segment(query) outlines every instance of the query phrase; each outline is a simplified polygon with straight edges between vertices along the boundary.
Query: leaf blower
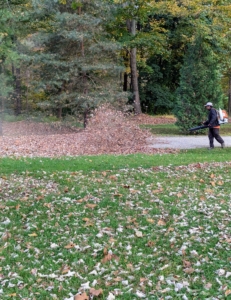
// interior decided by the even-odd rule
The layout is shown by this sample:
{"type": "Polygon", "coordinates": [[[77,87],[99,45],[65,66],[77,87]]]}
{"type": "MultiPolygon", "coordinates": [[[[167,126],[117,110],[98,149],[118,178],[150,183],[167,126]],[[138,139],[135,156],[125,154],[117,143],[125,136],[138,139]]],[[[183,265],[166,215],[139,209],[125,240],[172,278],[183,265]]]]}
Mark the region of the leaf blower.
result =
{"type": "MultiPolygon", "coordinates": [[[[229,123],[228,122],[228,115],[226,111],[227,110],[223,110],[219,108],[219,110],[217,110],[217,118],[220,125],[225,124],[229,123]]],[[[208,128],[210,126],[206,125],[203,125],[195,127],[189,129],[190,132],[202,129],[208,128]]]]}

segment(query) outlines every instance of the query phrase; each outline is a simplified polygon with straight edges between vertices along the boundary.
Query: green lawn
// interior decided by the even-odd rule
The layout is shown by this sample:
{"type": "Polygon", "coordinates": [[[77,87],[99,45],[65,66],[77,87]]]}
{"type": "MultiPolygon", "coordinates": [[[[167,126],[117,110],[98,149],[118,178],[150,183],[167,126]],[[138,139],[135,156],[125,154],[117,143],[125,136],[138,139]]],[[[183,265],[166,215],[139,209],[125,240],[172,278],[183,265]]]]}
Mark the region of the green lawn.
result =
{"type": "Polygon", "coordinates": [[[140,168],[138,167],[148,168],[154,166],[167,166],[171,164],[175,166],[183,164],[187,164],[199,162],[212,162],[216,161],[223,162],[230,160],[230,148],[221,149],[216,147],[213,151],[209,151],[206,149],[197,149],[183,150],[176,154],[146,155],[148,154],[133,154],[124,156],[118,155],[83,156],[75,157],[65,157],[60,159],[38,158],[23,158],[19,159],[7,158],[0,158],[0,174],[12,174],[10,173],[21,174],[24,172],[32,172],[34,176],[40,171],[50,172],[71,171],[83,171],[85,174],[91,171],[118,170],[122,168],[140,168]]]}
{"type": "Polygon", "coordinates": [[[231,273],[230,257],[231,243],[231,200],[230,193],[231,171],[230,148],[211,151],[192,150],[170,155],[157,155],[99,156],[56,159],[12,159],[6,158],[0,160],[0,206],[1,210],[0,223],[0,299],[70,299],[82,288],[89,292],[89,287],[104,290],[101,299],[113,299],[110,293],[117,299],[214,299],[227,299],[231,289],[230,277],[231,273]]]}

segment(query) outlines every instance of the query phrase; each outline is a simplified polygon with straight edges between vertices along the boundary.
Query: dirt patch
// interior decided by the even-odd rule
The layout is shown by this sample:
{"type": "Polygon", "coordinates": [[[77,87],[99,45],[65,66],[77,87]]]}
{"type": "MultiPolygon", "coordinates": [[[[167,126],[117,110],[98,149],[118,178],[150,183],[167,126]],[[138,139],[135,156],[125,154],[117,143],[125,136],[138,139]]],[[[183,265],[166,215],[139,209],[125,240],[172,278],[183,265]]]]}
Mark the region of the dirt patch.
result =
{"type": "MultiPolygon", "coordinates": [[[[99,108],[91,119],[86,130],[74,130],[74,129],[50,126],[46,124],[22,122],[4,124],[3,128],[4,136],[0,138],[0,156],[12,156],[51,157],[72,156],[83,155],[114,154],[149,153],[172,153],[177,151],[172,149],[160,149],[149,147],[149,141],[152,136],[149,131],[140,129],[138,124],[145,122],[151,122],[153,117],[149,118],[145,115],[130,118],[126,118],[122,113],[106,108],[99,108]]],[[[157,122],[163,122],[167,119],[159,118],[157,122]]]]}

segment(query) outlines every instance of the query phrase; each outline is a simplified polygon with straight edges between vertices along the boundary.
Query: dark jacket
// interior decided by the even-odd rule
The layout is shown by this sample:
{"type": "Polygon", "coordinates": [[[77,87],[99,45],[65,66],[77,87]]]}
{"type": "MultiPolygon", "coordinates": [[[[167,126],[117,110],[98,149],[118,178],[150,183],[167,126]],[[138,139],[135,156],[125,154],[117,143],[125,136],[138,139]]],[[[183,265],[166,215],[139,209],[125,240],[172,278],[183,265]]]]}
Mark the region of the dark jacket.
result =
{"type": "Polygon", "coordinates": [[[208,120],[203,123],[206,125],[212,125],[208,127],[214,128],[213,127],[219,126],[218,118],[217,117],[217,113],[216,109],[212,108],[210,110],[209,109],[208,120]]]}

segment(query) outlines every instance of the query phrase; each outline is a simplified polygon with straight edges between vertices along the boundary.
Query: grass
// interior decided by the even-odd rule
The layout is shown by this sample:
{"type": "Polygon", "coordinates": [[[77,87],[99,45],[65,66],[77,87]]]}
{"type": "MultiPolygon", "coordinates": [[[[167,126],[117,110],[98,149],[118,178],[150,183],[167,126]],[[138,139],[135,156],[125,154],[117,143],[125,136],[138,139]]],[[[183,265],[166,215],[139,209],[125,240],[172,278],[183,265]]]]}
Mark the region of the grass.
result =
{"type": "Polygon", "coordinates": [[[123,156],[117,155],[84,156],[74,157],[65,157],[60,159],[38,158],[23,158],[19,159],[13,158],[0,158],[0,175],[13,173],[17,174],[21,174],[24,172],[33,172],[35,175],[38,170],[48,172],[73,171],[82,171],[85,173],[92,171],[119,170],[122,168],[140,168],[138,167],[148,168],[154,166],[167,166],[171,164],[175,166],[185,164],[201,162],[212,162],[217,161],[222,162],[229,161],[230,157],[230,148],[221,149],[216,147],[213,151],[209,151],[206,149],[197,149],[183,150],[175,154],[152,155],[140,154],[135,154],[123,156]]]}
{"type": "MultiPolygon", "coordinates": [[[[149,129],[151,133],[157,135],[161,135],[168,136],[168,135],[172,136],[177,135],[175,136],[183,135],[177,126],[173,124],[162,124],[158,125],[141,125],[141,128],[144,128],[149,129]]],[[[221,124],[220,134],[226,136],[231,134],[231,125],[229,122],[228,124],[222,125],[221,124]]],[[[207,134],[207,130],[202,130],[201,131],[197,131],[193,134],[201,135],[203,135],[207,134]]]]}
{"type": "Polygon", "coordinates": [[[157,155],[102,156],[55,159],[35,158],[13,159],[5,158],[0,160],[0,205],[1,209],[0,224],[0,262],[0,299],[73,299],[73,295],[85,287],[87,293],[90,287],[104,290],[101,299],[110,299],[109,293],[115,294],[115,299],[129,300],[142,298],[149,299],[227,299],[231,289],[230,277],[231,213],[230,184],[231,179],[230,148],[218,149],[210,152],[200,149],[180,152],[179,154],[157,155]]]}

